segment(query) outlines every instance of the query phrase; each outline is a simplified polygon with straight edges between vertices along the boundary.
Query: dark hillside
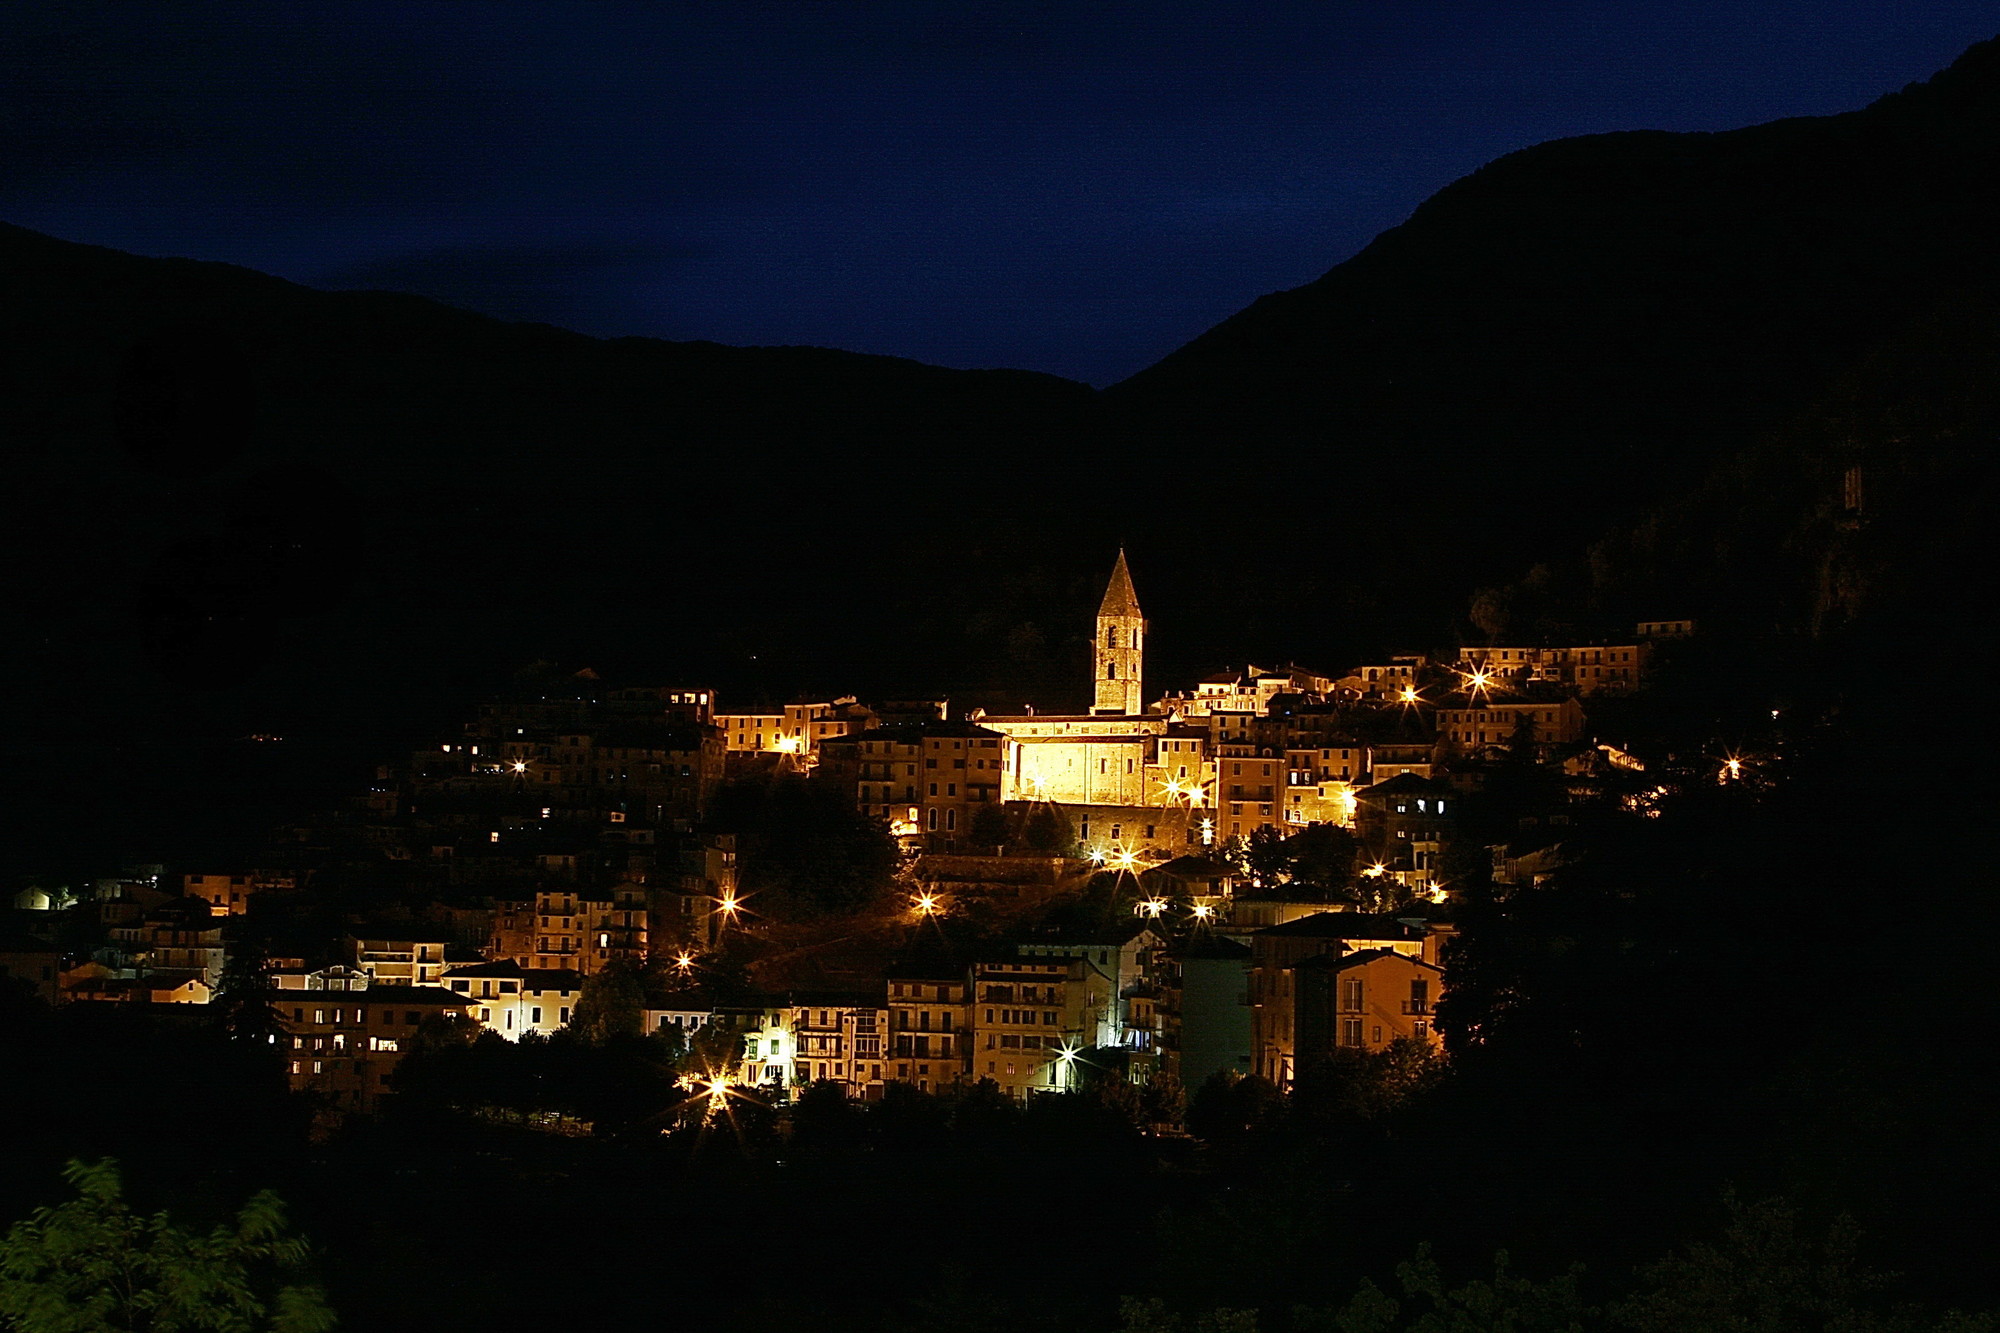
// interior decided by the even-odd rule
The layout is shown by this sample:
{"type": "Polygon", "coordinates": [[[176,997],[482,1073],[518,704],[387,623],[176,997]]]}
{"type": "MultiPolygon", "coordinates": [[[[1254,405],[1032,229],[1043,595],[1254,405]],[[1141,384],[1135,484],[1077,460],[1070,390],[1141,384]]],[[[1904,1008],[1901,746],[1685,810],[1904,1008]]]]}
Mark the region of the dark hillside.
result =
{"type": "MultiPolygon", "coordinates": [[[[1497,556],[1527,562],[1571,550],[1802,412],[1871,346],[1947,298],[1994,290],[2000,217],[2000,42],[1985,42],[1936,77],[1846,116],[1785,121],[1722,134],[1627,133],[1559,141],[1511,154],[1447,188],[1349,262],[1302,288],[1269,296],[1106,395],[1106,407],[1135,438],[1262,460],[1286,490],[1240,509],[1245,527],[1283,517],[1333,530],[1354,555],[1344,574],[1392,574],[1390,590],[1428,592],[1472,579],[1497,556]]],[[[1338,579],[1306,574],[1315,588],[1337,589],[1338,579]]]]}
{"type": "MultiPolygon", "coordinates": [[[[284,733],[288,745],[385,746],[459,714],[468,692],[538,656],[654,675],[677,671],[733,689],[914,688],[890,650],[936,606],[919,571],[942,547],[948,580],[973,578],[1000,555],[1001,532],[966,522],[965,496],[1009,463],[1041,472],[1090,390],[1023,371],[963,372],[833,351],[591,339],[544,326],[510,325],[403,295],[316,292],[226,265],[140,258],[0,227],[0,429],[6,441],[7,622],[9,735],[36,759],[20,774],[29,826],[144,843],[135,821],[190,831],[180,794],[240,769],[234,737],[284,733]],[[137,810],[99,790],[99,748],[110,747],[137,810]]],[[[267,774],[214,788],[267,793],[267,774]]],[[[962,648],[954,635],[936,664],[948,672],[962,648]]],[[[242,818],[205,801],[204,819],[242,818]]]]}

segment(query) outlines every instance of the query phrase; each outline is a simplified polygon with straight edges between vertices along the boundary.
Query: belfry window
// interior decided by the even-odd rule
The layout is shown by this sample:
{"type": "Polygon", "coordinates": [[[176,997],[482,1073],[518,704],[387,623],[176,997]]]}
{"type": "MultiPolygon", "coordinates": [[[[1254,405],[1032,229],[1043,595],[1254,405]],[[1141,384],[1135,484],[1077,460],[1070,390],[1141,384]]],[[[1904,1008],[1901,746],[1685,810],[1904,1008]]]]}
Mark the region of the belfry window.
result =
{"type": "Polygon", "coordinates": [[[1117,664],[1114,662],[1107,665],[1107,680],[1117,680],[1117,664]]]}

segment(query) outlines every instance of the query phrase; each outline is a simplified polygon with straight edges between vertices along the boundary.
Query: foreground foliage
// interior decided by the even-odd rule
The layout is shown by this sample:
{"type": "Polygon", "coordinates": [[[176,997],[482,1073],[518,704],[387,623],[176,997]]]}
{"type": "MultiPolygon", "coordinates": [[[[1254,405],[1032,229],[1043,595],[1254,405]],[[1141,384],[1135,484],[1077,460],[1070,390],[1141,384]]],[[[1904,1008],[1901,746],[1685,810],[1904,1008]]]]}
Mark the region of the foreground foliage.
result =
{"type": "Polygon", "coordinates": [[[126,1203],[115,1162],[105,1158],[92,1164],[72,1160],[63,1175],[79,1192],[78,1199],[37,1210],[28,1220],[14,1224],[0,1241],[0,1320],[19,1333],[321,1333],[338,1323],[319,1290],[306,1276],[307,1242],[289,1230],[283,1203],[268,1190],[251,1197],[231,1224],[203,1234],[176,1224],[165,1212],[142,1217],[126,1203]]]}

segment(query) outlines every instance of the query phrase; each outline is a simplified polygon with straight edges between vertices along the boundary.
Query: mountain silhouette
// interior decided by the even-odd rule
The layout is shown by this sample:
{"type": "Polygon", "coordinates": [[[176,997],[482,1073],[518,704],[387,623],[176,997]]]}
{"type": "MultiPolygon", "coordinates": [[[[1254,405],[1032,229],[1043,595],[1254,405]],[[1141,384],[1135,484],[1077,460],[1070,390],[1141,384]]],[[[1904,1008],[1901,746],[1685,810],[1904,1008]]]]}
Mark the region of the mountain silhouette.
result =
{"type": "Polygon", "coordinates": [[[594,338],[470,314],[408,295],[319,292],[228,265],[136,257],[0,225],[0,430],[7,442],[6,722],[28,759],[10,779],[30,864],[94,849],[193,846],[345,782],[432,729],[454,726],[477,691],[538,657],[656,680],[706,681],[733,699],[811,691],[951,692],[957,702],[1081,703],[1088,620],[1111,557],[1123,545],[1151,618],[1149,690],[1244,656],[1338,664],[1347,654],[1443,646],[1465,634],[1468,595],[1542,562],[1607,552],[1607,592],[1576,604],[1603,616],[1688,614],[1731,581],[1717,514],[1773,526],[1741,550],[1778,550],[1802,520],[1726,499],[1694,521],[1687,507],[1718,476],[1821,497],[1845,464],[1828,409],[1858,381],[1877,385],[1867,419],[1892,422],[1906,399],[1949,396],[1989,361],[1973,355],[1928,378],[1908,372],[1943,329],[1978,329],[2000,288],[2000,44],[1985,42],[1938,75],[1852,113],[1710,134],[1625,133],[1559,141],[1511,154],[1445,189],[1357,256],[1305,287],[1266,297],[1137,376],[1104,392],[1026,371],[957,371],[839,351],[594,338]]]}

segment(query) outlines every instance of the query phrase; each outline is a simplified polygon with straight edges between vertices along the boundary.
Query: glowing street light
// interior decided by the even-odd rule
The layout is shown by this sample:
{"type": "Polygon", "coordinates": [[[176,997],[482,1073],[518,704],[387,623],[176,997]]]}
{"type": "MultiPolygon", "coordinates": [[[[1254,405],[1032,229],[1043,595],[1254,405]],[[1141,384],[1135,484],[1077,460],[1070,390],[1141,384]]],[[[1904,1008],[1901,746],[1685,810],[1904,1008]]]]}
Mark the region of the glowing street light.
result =
{"type": "Polygon", "coordinates": [[[1723,783],[1741,779],[1743,770],[1743,762],[1738,758],[1730,757],[1723,764],[1718,780],[1723,783]]]}
{"type": "Polygon", "coordinates": [[[925,892],[914,896],[912,900],[913,910],[921,916],[934,916],[942,910],[942,905],[940,897],[933,893],[925,892]]]}
{"type": "Polygon", "coordinates": [[[1200,821],[1199,827],[1203,845],[1212,845],[1214,841],[1215,829],[1215,821],[1210,818],[1205,818],[1200,821]]]}
{"type": "Polygon", "coordinates": [[[1138,862],[1137,854],[1129,849],[1118,853],[1112,858],[1112,862],[1119,870],[1130,871],[1135,868],[1138,862]]]}
{"type": "Polygon", "coordinates": [[[511,771],[516,774],[525,774],[528,768],[528,764],[526,760],[514,760],[511,765],[511,771]]]}
{"type": "Polygon", "coordinates": [[[732,1083],[726,1074],[715,1074],[709,1078],[706,1090],[708,1100],[704,1118],[710,1119],[727,1112],[727,1100],[732,1083]]]}
{"type": "Polygon", "coordinates": [[[672,965],[679,973],[685,975],[691,972],[694,966],[695,959],[693,954],[686,950],[681,950],[675,955],[672,965]]]}
{"type": "Polygon", "coordinates": [[[1422,702],[1420,693],[1415,686],[1404,686],[1399,693],[1399,701],[1407,705],[1422,702]]]}
{"type": "Polygon", "coordinates": [[[1374,878],[1380,878],[1387,873],[1387,864],[1379,861],[1369,865],[1361,872],[1365,877],[1374,878]]]}
{"type": "Polygon", "coordinates": [[[1091,848],[1086,856],[1088,860],[1097,865],[1104,865],[1108,858],[1106,852],[1099,848],[1091,848]]]}
{"type": "Polygon", "coordinates": [[[1141,914],[1153,918],[1157,918],[1165,912],[1168,905],[1163,899],[1154,898],[1137,903],[1137,911],[1141,914]]]}
{"type": "Polygon", "coordinates": [[[1191,906],[1191,914],[1198,920],[1206,921],[1212,917],[1214,909],[1211,904],[1201,903],[1196,903],[1191,906]]]}

